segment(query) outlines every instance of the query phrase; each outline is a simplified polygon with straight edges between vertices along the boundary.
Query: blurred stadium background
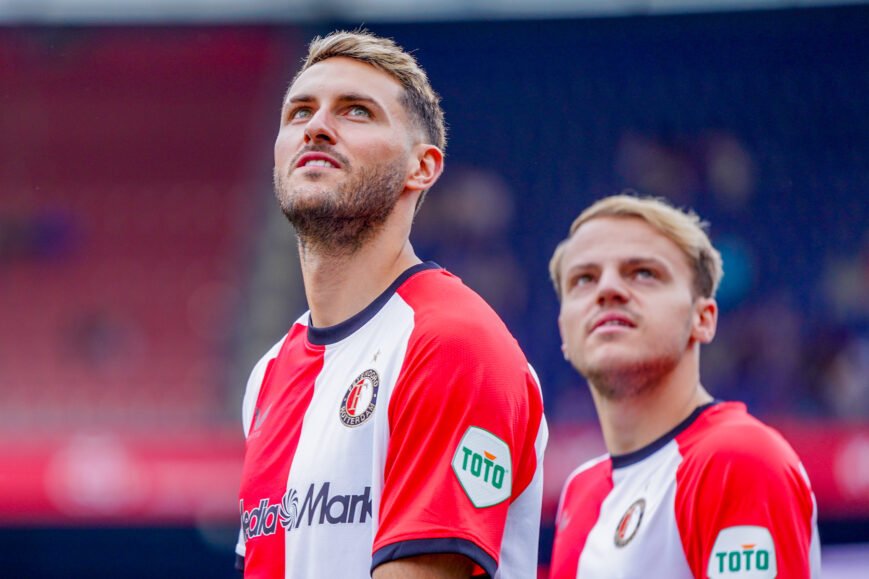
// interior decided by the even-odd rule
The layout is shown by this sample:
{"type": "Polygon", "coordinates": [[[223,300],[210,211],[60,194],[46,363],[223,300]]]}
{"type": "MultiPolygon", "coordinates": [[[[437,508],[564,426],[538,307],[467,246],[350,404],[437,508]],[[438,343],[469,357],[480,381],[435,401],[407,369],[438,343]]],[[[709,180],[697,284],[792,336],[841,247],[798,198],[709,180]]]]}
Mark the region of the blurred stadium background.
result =
{"type": "Polygon", "coordinates": [[[579,210],[595,198],[629,187],[694,207],[706,218],[725,259],[720,335],[703,355],[704,383],[718,397],[745,401],[753,412],[781,430],[801,454],[817,495],[827,577],[866,577],[869,562],[869,15],[865,2],[649,0],[439,1],[435,7],[398,0],[126,0],[0,0],[0,555],[3,577],[235,577],[232,551],[238,524],[236,496],[243,449],[239,404],[248,369],[305,308],[293,237],[271,196],[271,154],[281,97],[310,37],[341,27],[365,26],[415,51],[441,95],[450,127],[446,175],[428,198],[412,237],[419,253],[455,271],[502,314],[541,376],[551,428],[541,546],[541,576],[545,576],[559,487],[571,468],[604,449],[586,386],[560,357],[556,301],[547,277],[547,259],[579,210]]]}

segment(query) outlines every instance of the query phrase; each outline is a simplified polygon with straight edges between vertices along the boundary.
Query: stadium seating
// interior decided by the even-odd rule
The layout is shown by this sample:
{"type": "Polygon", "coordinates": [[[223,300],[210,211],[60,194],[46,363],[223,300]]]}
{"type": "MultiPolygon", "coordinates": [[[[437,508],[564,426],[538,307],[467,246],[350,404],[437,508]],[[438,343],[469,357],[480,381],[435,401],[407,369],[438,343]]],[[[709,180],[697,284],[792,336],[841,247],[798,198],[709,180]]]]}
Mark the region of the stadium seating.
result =
{"type": "Polygon", "coordinates": [[[274,45],[266,29],[71,28],[36,31],[13,29],[0,32],[0,59],[4,88],[0,181],[0,223],[16,237],[0,245],[0,278],[4,293],[0,305],[0,397],[3,416],[25,421],[35,413],[43,426],[78,424],[190,420],[212,416],[224,407],[233,313],[238,305],[245,274],[246,228],[259,206],[260,192],[250,190],[252,182],[269,184],[269,158],[253,159],[252,137],[273,111],[259,106],[280,84],[263,81],[263,69],[275,61],[274,45]],[[262,166],[262,180],[251,180],[262,166]]]}

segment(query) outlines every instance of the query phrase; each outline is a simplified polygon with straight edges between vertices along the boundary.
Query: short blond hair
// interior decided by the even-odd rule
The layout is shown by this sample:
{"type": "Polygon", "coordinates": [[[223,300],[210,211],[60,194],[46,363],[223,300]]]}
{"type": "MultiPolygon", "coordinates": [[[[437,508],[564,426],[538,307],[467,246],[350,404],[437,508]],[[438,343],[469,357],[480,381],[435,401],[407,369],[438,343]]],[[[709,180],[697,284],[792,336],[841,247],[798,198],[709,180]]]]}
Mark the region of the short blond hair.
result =
{"type": "Polygon", "coordinates": [[[316,63],[335,57],[345,57],[369,64],[395,78],[405,88],[401,102],[416,126],[424,133],[430,144],[435,145],[443,152],[446,145],[446,126],[439,96],[433,89],[424,70],[420,67],[415,58],[391,39],[375,36],[363,28],[352,31],[335,31],[324,37],[315,37],[310,43],[307,56],[302,67],[293,78],[292,85],[301,74],[316,63]]]}
{"type": "Polygon", "coordinates": [[[590,220],[601,217],[636,217],[644,220],[676,244],[687,257],[693,272],[693,289],[695,296],[714,297],[723,274],[723,267],[720,253],[712,244],[706,232],[709,223],[701,220],[693,210],[676,208],[663,198],[653,197],[638,197],[630,191],[599,200],[587,208],[573,221],[567,238],[560,242],[551,258],[549,266],[551,278],[560,302],[562,298],[561,277],[561,265],[566,245],[578,229],[590,220]]]}

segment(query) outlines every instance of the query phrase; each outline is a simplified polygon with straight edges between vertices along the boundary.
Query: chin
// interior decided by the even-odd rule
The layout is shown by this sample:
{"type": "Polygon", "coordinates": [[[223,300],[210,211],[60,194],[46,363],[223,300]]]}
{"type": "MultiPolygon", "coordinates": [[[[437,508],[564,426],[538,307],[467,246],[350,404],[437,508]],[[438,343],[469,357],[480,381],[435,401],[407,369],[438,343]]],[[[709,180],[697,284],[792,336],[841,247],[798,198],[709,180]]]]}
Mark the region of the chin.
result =
{"type": "Polygon", "coordinates": [[[306,186],[300,186],[281,193],[279,199],[284,206],[292,206],[296,211],[302,211],[316,209],[333,204],[331,191],[320,185],[309,184],[306,186]]]}
{"type": "Polygon", "coordinates": [[[597,348],[595,352],[586,358],[589,364],[602,367],[616,365],[614,366],[634,364],[642,360],[642,356],[637,356],[637,346],[629,347],[619,344],[609,343],[597,348]]]}
{"type": "Polygon", "coordinates": [[[589,375],[599,376],[604,375],[619,375],[643,365],[644,359],[633,354],[612,352],[604,355],[587,358],[582,365],[580,371],[584,376],[589,377],[589,375]]]}

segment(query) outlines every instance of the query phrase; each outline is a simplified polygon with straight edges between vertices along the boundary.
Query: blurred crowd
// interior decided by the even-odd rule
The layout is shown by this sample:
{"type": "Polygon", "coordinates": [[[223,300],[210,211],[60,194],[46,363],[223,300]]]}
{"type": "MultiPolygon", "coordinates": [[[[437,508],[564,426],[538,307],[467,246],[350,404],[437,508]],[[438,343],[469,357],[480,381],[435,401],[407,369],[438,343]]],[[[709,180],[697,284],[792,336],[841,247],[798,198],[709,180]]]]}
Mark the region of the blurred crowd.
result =
{"type": "MultiPolygon", "coordinates": [[[[645,195],[662,196],[681,206],[694,207],[709,224],[713,239],[724,258],[725,275],[718,297],[721,313],[718,335],[702,356],[702,380],[717,398],[745,401],[756,414],[781,418],[794,415],[821,418],[868,418],[869,410],[869,225],[847,253],[830,252],[820,264],[792,255],[801,249],[781,245],[773,252],[763,248],[776,246],[777,230],[753,215],[755,198],[767,194],[758,190],[758,161],[735,135],[719,131],[694,139],[670,141],[657,136],[624,135],[615,153],[614,181],[645,195]],[[764,276],[770,269],[806,268],[772,282],[764,276]],[[800,287],[800,279],[811,278],[809,287],[800,287]]],[[[550,417],[555,423],[594,419],[594,410],[585,386],[560,358],[560,348],[552,333],[533,335],[528,319],[529,301],[556,300],[546,281],[531,277],[538,270],[520,262],[523,240],[516,235],[516,193],[502,175],[478,168],[452,167],[429,197],[416,225],[415,240],[421,252],[455,272],[485,297],[509,324],[522,344],[548,342],[549,357],[531,362],[546,365],[552,383],[545,383],[550,417]]],[[[836,223],[814,222],[816,229],[835,229],[836,223]]],[[[783,222],[788,223],[788,203],[782,203],[783,222]]],[[[550,255],[540,255],[542,264],[550,255]]]]}
{"type": "MultiPolygon", "coordinates": [[[[579,209],[595,199],[628,188],[693,208],[710,223],[710,236],[723,255],[725,274],[718,296],[721,312],[718,336],[701,357],[706,389],[722,399],[744,400],[756,415],[869,418],[869,112],[867,106],[869,46],[856,16],[866,11],[828,10],[577,21],[378,25],[376,31],[417,49],[443,99],[450,130],[446,172],[425,202],[411,235],[418,254],[451,269],[490,302],[509,326],[540,376],[552,422],[595,421],[586,386],[562,358],[556,323],[557,302],[546,272],[549,257],[579,209]]],[[[7,31],[0,34],[0,70],[15,82],[3,87],[0,142],[0,413],[7,418],[55,399],[67,418],[109,415],[123,417],[178,410],[188,403],[208,406],[200,415],[236,420],[244,377],[259,353],[306,308],[300,296],[291,238],[273,236],[272,230],[288,231],[270,194],[272,139],[285,78],[310,31],[289,26],[273,30],[255,28],[7,31]]]]}

